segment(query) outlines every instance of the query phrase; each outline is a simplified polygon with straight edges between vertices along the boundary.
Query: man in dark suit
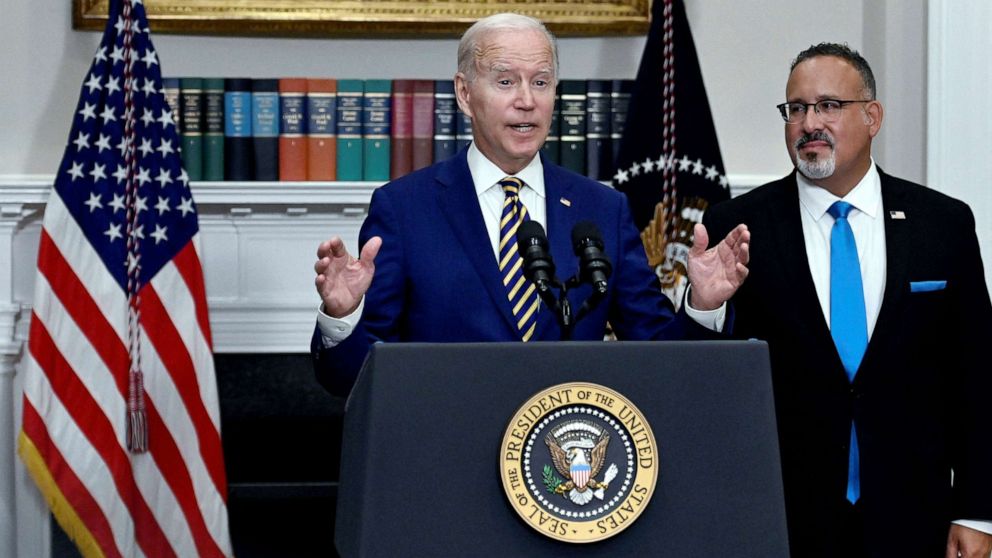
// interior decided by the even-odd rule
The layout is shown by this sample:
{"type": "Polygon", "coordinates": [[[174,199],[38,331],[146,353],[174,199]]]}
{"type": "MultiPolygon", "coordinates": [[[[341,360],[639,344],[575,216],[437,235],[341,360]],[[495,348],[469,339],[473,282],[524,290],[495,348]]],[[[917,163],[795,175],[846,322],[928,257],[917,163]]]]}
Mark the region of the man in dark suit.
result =
{"type": "Polygon", "coordinates": [[[820,44],[801,53],[792,66],[782,111],[787,146],[798,172],[710,209],[703,222],[715,236],[745,222],[757,242],[751,252],[749,279],[734,296],[735,336],[769,341],[791,548],[794,556],[881,557],[989,556],[992,542],[992,438],[992,423],[988,409],[992,378],[986,347],[992,340],[992,312],[971,210],[962,202],[880,171],[870,155],[871,141],[880,130],[883,114],[870,68],[864,58],[844,45],[820,44]]]}
{"type": "MultiPolygon", "coordinates": [[[[524,216],[546,226],[550,251],[562,279],[575,273],[578,266],[570,238],[575,224],[591,220],[602,232],[604,252],[614,268],[603,301],[576,325],[573,340],[602,340],[608,319],[620,339],[664,339],[704,336],[705,326],[719,330],[726,301],[746,277],[748,234],[745,227],[734,228],[716,248],[707,250],[705,233],[693,249],[690,264],[692,318],[674,312],[671,302],[660,293],[622,194],[541,159],[538,154],[550,128],[557,77],[557,51],[554,38],[538,20],[515,14],[500,14],[478,21],[461,38],[455,86],[460,109],[473,120],[473,143],[452,158],[387,184],[374,193],[360,236],[361,253],[358,260],[349,255],[338,237],[319,246],[315,284],[323,302],[311,345],[317,378],[333,393],[348,393],[371,342],[416,341],[446,342],[555,340],[561,337],[554,312],[539,302],[532,283],[522,276],[514,233],[524,216]]],[[[591,295],[589,284],[569,292],[575,309],[591,295]]]]}

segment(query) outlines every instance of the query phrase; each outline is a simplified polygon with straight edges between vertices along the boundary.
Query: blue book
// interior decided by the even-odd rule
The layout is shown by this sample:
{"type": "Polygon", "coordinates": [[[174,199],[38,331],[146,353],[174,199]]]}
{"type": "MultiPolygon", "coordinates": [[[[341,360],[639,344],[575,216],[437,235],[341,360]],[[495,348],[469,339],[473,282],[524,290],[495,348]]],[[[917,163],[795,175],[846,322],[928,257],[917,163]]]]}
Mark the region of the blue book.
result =
{"type": "Polygon", "coordinates": [[[454,84],[452,80],[436,80],[434,84],[434,116],[433,161],[438,162],[453,156],[456,152],[456,141],[458,110],[454,90],[454,84]]]}
{"type": "Polygon", "coordinates": [[[253,136],[255,181],[279,181],[279,147],[280,111],[278,79],[254,79],[253,83],[252,96],[252,128],[253,136]]]}
{"type": "Polygon", "coordinates": [[[611,107],[612,81],[608,80],[588,80],[586,84],[586,175],[592,179],[608,181],[612,179],[611,107]]]}
{"type": "Polygon", "coordinates": [[[248,78],[227,78],[224,84],[224,118],[225,122],[224,133],[224,178],[229,181],[249,181],[254,179],[252,117],[252,80],[248,78]]]}

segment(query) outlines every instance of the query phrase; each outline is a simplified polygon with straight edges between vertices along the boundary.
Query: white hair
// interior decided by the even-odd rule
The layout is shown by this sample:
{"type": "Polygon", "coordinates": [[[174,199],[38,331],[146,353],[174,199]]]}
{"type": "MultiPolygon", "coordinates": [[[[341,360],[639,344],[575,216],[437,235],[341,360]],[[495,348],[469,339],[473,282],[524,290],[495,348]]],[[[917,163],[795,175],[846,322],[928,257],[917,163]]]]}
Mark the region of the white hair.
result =
{"type": "Polygon", "coordinates": [[[478,54],[480,40],[490,32],[496,31],[537,30],[544,34],[552,51],[552,61],[554,77],[558,76],[558,50],[556,37],[550,33],[542,22],[534,18],[520,14],[507,12],[495,14],[479,20],[466,30],[462,36],[459,44],[457,56],[457,70],[464,75],[467,81],[473,81],[476,71],[476,61],[478,54]]]}

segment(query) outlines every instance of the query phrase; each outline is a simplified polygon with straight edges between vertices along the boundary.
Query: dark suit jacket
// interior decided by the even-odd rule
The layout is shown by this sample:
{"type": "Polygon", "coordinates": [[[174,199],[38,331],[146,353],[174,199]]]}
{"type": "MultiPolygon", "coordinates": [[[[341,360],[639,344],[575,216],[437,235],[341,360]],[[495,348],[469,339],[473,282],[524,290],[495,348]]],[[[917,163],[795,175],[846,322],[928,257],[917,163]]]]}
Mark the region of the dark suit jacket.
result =
{"type": "Polygon", "coordinates": [[[992,314],[971,211],[964,203],[918,185],[881,173],[887,257],[886,283],[879,317],[854,383],[849,385],[818,302],[805,250],[795,174],[711,208],[704,219],[712,238],[719,239],[740,221],[748,224],[752,237],[749,277],[733,299],[736,312],[734,337],[766,339],[770,348],[791,548],[794,556],[840,556],[832,545],[843,523],[849,437],[852,418],[856,421],[861,459],[861,501],[870,556],[942,556],[950,519],[992,519],[992,422],[989,411],[992,377],[985,347],[992,343],[992,314]],[[946,289],[911,293],[911,282],[946,280],[946,289]],[[892,218],[892,211],[903,211],[904,219],[892,218]]]}
{"type": "MultiPolygon", "coordinates": [[[[323,349],[318,330],[313,334],[312,351],[318,380],[333,393],[348,393],[371,343],[382,341],[456,342],[519,341],[519,336],[490,242],[463,149],[454,157],[391,182],[374,192],[359,241],[362,246],[371,236],[382,236],[383,244],[377,258],[374,278],[366,297],[361,324],[347,340],[330,350],[323,349]]],[[[605,251],[614,266],[608,294],[595,310],[578,322],[573,334],[573,340],[602,340],[608,318],[618,338],[639,340],[695,337],[704,338],[712,335],[683,314],[675,315],[670,301],[660,293],[657,279],[649,268],[639,235],[632,221],[625,196],[601,184],[544,160],[548,238],[558,277],[563,280],[576,274],[578,263],[570,242],[573,225],[586,219],[597,224],[603,235],[605,251]]],[[[560,340],[560,331],[553,311],[542,307],[533,341],[560,340]]],[[[568,291],[574,314],[591,293],[589,285],[568,291]]]]}

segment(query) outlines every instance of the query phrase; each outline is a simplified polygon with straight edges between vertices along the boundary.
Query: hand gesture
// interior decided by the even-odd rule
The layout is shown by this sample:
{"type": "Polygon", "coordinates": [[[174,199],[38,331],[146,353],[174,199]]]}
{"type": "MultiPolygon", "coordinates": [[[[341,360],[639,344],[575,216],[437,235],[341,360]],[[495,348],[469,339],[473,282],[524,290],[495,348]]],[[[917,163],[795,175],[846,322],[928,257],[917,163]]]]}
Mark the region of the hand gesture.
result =
{"type": "Polygon", "coordinates": [[[338,318],[346,316],[357,309],[372,280],[375,268],[374,260],[382,243],[380,236],[372,237],[362,249],[359,259],[353,258],[347,251],[342,240],[336,236],[320,244],[317,251],[317,260],[314,266],[316,274],[315,285],[324,306],[324,312],[330,316],[338,318]]]}
{"type": "Polygon", "coordinates": [[[743,223],[734,228],[718,245],[706,250],[709,238],[705,226],[696,223],[694,230],[694,241],[688,255],[688,275],[691,286],[690,305],[696,310],[712,310],[718,308],[725,302],[730,299],[746,278],[748,271],[750,233],[743,223]]]}

